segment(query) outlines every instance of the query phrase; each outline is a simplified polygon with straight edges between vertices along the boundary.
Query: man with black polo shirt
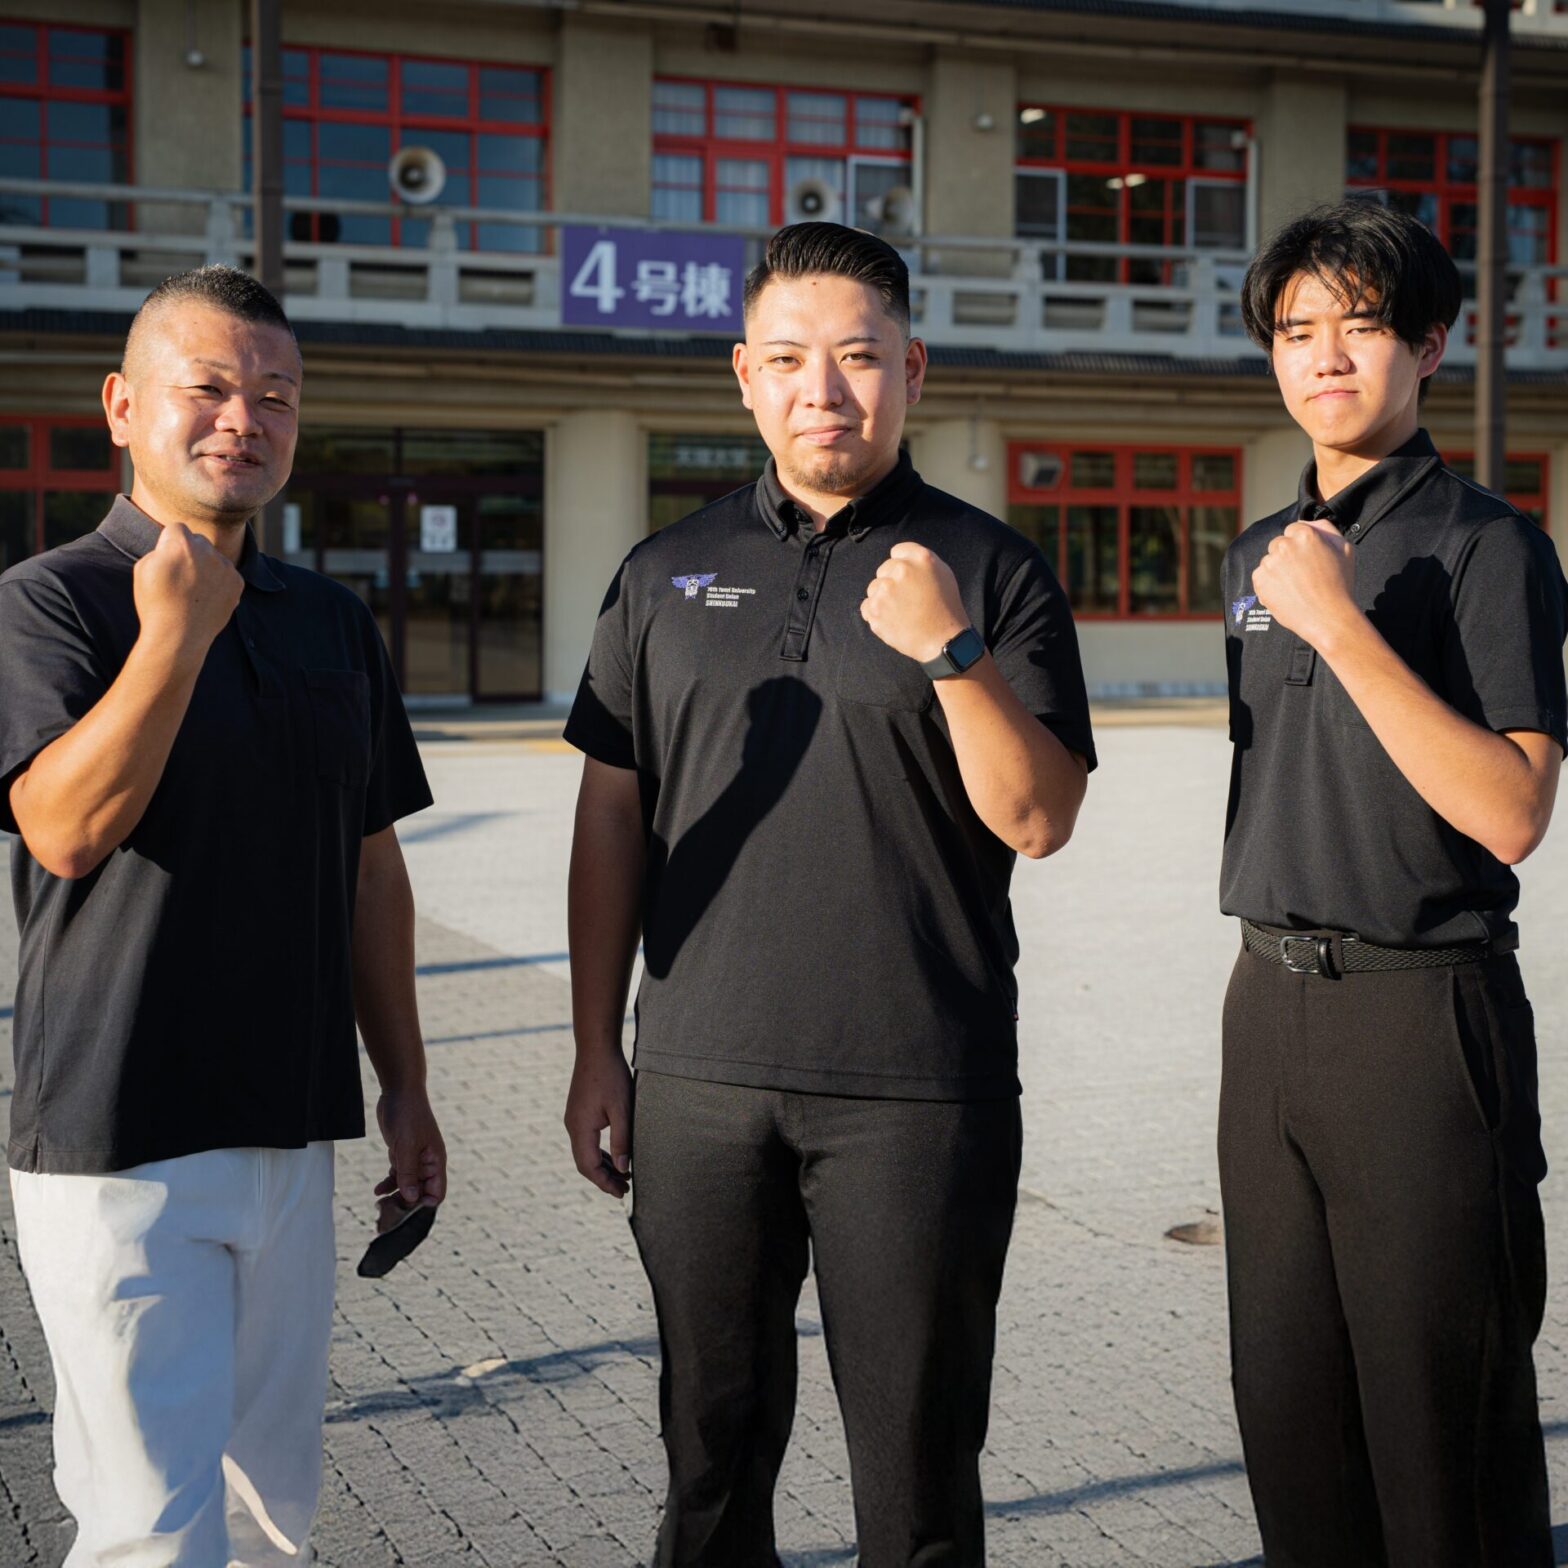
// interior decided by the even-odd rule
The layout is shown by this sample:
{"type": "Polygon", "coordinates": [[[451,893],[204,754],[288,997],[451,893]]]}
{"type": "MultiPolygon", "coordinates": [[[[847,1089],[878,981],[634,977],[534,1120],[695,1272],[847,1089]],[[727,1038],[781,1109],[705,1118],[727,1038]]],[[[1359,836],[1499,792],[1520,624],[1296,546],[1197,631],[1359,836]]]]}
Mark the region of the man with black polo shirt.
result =
{"type": "Polygon", "coordinates": [[[1537,1186],[1543,1174],[1533,1023],[1515,958],[1516,864],[1542,840],[1551,813],[1565,741],[1565,584],[1551,540],[1504,501],[1448,470],[1419,424],[1419,401],[1461,304],[1460,278],[1441,244],[1413,218],[1357,201],[1311,213],[1278,233],[1252,263],[1244,290],[1244,317],[1314,451],[1293,504],[1249,528],[1228,551],[1225,570],[1233,761],[1221,904],[1241,921],[1242,946],[1226,1000],[1219,1146],[1228,1264],[1235,1394],[1252,1490],[1269,1568],[1510,1568],[1554,1562],[1531,1348],[1544,1311],[1544,1245],[1537,1186]]]}
{"type": "Polygon", "coordinates": [[[773,1490],[795,1408],[795,1305],[811,1255],[850,1454],[863,1568],[968,1568],[985,1560],[978,1460],[987,1424],[995,1309],[1013,1214],[1020,1155],[1013,932],[1006,890],[1016,853],[1043,857],[1068,839],[1094,759],[1083,682],[1066,599],[1037,549],[994,519],[925,485],[899,450],[906,410],[920,395],[926,350],[908,335],[908,273],[894,249],[868,234],[817,222],[780,230],[745,285],[746,341],[733,351],[742,396],[773,456],[759,480],[668,528],[630,553],[607,596],[566,736],[587,754],[572,855],[570,918],[577,1063],[565,1118],[578,1170],[610,1194],[633,1190],[632,1224],[652,1287],[663,1352],[659,1402],[671,1477],[656,1559],[663,1568],[773,1568],[773,1490]],[[619,1037],[639,929],[646,963],[638,1004],[635,1104],[619,1037]]]}
{"type": "Polygon", "coordinates": [[[0,578],[0,827],[21,833],[10,853],[21,940],[9,1154],[20,1254],[55,1367],[55,1486],[79,1526],[69,1568],[246,1568],[310,1560],[306,1539],[316,1504],[334,1277],[333,1140],[364,1134],[355,1015],[383,1090],[377,1111],[391,1160],[382,1209],[442,1201],[446,1158],[428,1098],[413,985],[413,905],[393,823],[431,800],[376,623],[358,597],[326,578],[261,555],[247,522],[287,480],[295,444],[302,366],[278,302],[249,276],[213,266],[167,280],[142,305],[103,396],[111,438],[131,453],[136,481],[94,534],[20,564],[0,578]]]}

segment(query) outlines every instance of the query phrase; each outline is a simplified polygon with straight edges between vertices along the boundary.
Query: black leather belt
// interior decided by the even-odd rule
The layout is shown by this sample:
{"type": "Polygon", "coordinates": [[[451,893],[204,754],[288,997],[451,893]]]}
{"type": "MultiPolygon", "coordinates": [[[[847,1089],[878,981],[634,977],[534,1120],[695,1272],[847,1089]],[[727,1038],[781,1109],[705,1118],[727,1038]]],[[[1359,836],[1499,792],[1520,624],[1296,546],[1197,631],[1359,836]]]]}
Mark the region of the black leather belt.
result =
{"type": "Polygon", "coordinates": [[[1244,918],[1240,922],[1246,951],[1295,972],[1332,978],[1342,973],[1406,970],[1481,962],[1499,950],[1490,940],[1431,948],[1381,946],[1347,933],[1290,932],[1261,927],[1244,918]]]}

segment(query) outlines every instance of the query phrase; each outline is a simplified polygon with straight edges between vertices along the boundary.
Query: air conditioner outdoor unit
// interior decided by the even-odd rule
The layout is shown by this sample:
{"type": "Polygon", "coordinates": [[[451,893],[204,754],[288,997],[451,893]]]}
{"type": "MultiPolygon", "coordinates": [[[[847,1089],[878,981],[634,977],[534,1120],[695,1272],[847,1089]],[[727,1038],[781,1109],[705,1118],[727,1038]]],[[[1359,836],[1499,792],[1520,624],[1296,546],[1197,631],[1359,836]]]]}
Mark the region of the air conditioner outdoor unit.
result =
{"type": "Polygon", "coordinates": [[[899,238],[913,236],[916,228],[916,209],[914,192],[907,186],[896,186],[867,202],[867,210],[878,233],[887,237],[899,238]]]}
{"type": "Polygon", "coordinates": [[[841,221],[841,199],[837,190],[825,181],[809,177],[798,182],[789,190],[787,202],[787,221],[791,223],[807,221],[841,221]]]}

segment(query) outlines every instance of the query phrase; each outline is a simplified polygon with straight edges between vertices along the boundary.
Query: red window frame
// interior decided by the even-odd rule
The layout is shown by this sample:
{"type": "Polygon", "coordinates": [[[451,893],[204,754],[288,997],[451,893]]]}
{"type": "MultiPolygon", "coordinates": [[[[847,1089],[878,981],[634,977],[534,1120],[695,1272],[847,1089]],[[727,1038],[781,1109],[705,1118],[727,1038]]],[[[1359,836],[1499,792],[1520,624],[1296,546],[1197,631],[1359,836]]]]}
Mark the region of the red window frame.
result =
{"type": "Polygon", "coordinates": [[[1114,612],[1072,607],[1078,621],[1130,621],[1136,623],[1211,622],[1223,618],[1223,605],[1208,611],[1190,609],[1192,508],[1200,506],[1229,506],[1236,511],[1238,533],[1242,526],[1243,451],[1240,447],[1172,444],[1144,445],[1062,441],[1008,443],[1008,504],[1058,507],[1056,550],[1044,553],[1070,597],[1072,586],[1068,570],[1068,507],[1076,505],[1116,507],[1117,515],[1118,606],[1114,612]],[[1131,607],[1130,553],[1131,509],[1136,506],[1175,506],[1180,514],[1177,609],[1172,611],[1134,611],[1131,607]],[[1134,456],[1169,453],[1177,456],[1177,485],[1166,490],[1134,486],[1134,456]],[[1108,487],[1074,486],[1071,478],[1074,453],[1111,454],[1114,459],[1114,483],[1108,487]],[[1192,459],[1205,456],[1229,457],[1233,464],[1233,484],[1226,490],[1195,489],[1192,482],[1192,459]],[[1020,477],[1020,456],[1027,453],[1051,454],[1062,460],[1061,481],[1051,488],[1025,486],[1020,477]]]}
{"type": "MultiPolygon", "coordinates": [[[[655,78],[655,86],[664,83],[703,87],[705,129],[701,135],[654,132],[653,155],[700,157],[703,163],[702,223],[714,223],[718,186],[717,165],[720,160],[767,161],[769,168],[769,226],[784,223],[787,190],[784,169],[787,158],[858,159],[875,162],[912,164],[912,149],[867,148],[857,144],[856,99],[871,99],[895,103],[919,113],[920,99],[913,95],[874,91],[701,78],[661,74],[655,78]],[[720,137],[716,131],[715,90],[730,88],[773,93],[775,137],[769,141],[720,137]],[[797,93],[844,99],[846,143],[796,142],[788,140],[788,96],[797,93]]],[[[841,214],[842,221],[853,222],[853,214],[841,214]]]]}
{"type": "Polygon", "coordinates": [[[30,493],[32,497],[32,553],[45,549],[45,496],[54,491],[102,491],[107,498],[121,489],[121,450],[111,444],[102,416],[51,415],[47,416],[0,416],[0,427],[26,427],[29,433],[28,464],[18,469],[0,468],[0,491],[30,493]],[[95,428],[102,431],[108,452],[105,467],[97,470],[56,469],[50,464],[50,431],[62,428],[95,428]]]}
{"type": "MultiPolygon", "coordinates": [[[[552,119],[552,73],[547,66],[526,62],[483,60],[285,43],[283,54],[307,56],[307,104],[283,103],[283,118],[316,126],[325,123],[369,125],[388,128],[391,154],[405,145],[418,145],[417,138],[403,133],[424,130],[463,134],[476,139],[480,134],[529,137],[543,142],[539,171],[540,211],[548,210],[552,201],[552,149],[549,132],[552,119]],[[381,61],[387,64],[387,108],[383,110],[349,109],[320,104],[321,64],[322,56],[350,56],[381,61]],[[468,73],[468,113],[460,117],[402,110],[402,67],[409,63],[464,67],[468,73]],[[539,80],[539,120],[510,122],[481,116],[480,71],[488,68],[535,72],[539,80]]],[[[390,219],[390,245],[403,244],[403,223],[427,224],[435,203],[390,219]]],[[[455,205],[477,206],[478,153],[475,139],[468,169],[469,199],[455,205]]],[[[319,136],[312,130],[311,194],[319,194],[320,176],[319,136]]],[[[249,121],[252,111],[252,71],[245,69],[243,113],[249,121]]],[[[308,213],[309,240],[321,243],[321,213],[308,213]]],[[[467,227],[467,248],[478,249],[478,223],[459,227],[459,243],[467,227]]],[[[513,176],[514,171],[499,170],[491,172],[513,176]]]]}
{"type": "MultiPolygon", "coordinates": [[[[1451,211],[1457,205],[1475,205],[1478,201],[1478,187],[1474,181],[1455,181],[1448,175],[1450,143],[1455,140],[1475,140],[1475,132],[1436,131],[1423,128],[1355,125],[1347,129],[1346,184],[1347,191],[1384,190],[1435,196],[1437,203],[1437,223],[1434,232],[1444,245],[1452,249],[1454,231],[1451,211]],[[1433,141],[1433,178],[1425,179],[1391,177],[1387,174],[1389,136],[1430,136],[1433,141]],[[1375,136],[1377,169],[1375,176],[1350,176],[1350,136],[1375,136]]],[[[1507,196],[1508,207],[1542,208],[1546,211],[1547,265],[1556,265],[1558,250],[1558,187],[1561,176],[1561,140],[1546,137],[1510,136],[1510,142],[1548,148],[1551,161],[1551,183],[1543,186],[1509,186],[1507,196]]]]}
{"type": "MultiPolygon", "coordinates": [[[[1198,179],[1246,185],[1250,172],[1252,122],[1244,117],[1166,113],[1152,110],[1126,110],[1022,101],[1018,106],[1019,123],[1026,112],[1040,111],[1051,117],[1055,151],[1047,155],[1015,155],[1015,172],[1036,169],[1060,172],[1065,176],[1085,175],[1123,181],[1115,190],[1117,244],[1129,244],[1133,215],[1130,176],[1170,181],[1198,179]],[[1116,120],[1116,157],[1107,161],[1068,157],[1068,115],[1094,115],[1116,120]],[[1249,138],[1239,170],[1218,169],[1196,163],[1196,129],[1204,124],[1242,132],[1249,138]],[[1133,121],[1146,119],[1171,121],[1181,126],[1180,160],[1172,163],[1133,159],[1133,121]]],[[[1168,200],[1162,215],[1165,245],[1171,244],[1172,215],[1168,200]]],[[[1128,283],[1131,258],[1118,258],[1116,282],[1128,283]]],[[[1070,208],[1064,182],[1062,215],[1064,237],[1070,208]]],[[[1186,235],[1183,244],[1191,245],[1191,235],[1186,235]]]]}
{"type": "MultiPolygon", "coordinates": [[[[49,104],[54,103],[79,103],[102,104],[123,109],[123,141],[108,144],[123,157],[125,184],[135,183],[132,90],[134,71],[132,33],[127,29],[96,27],[71,23],[39,22],[29,18],[0,17],[0,25],[34,29],[37,58],[36,80],[32,83],[0,82],[0,96],[35,100],[42,105],[39,179],[50,179],[50,147],[63,145],[63,139],[51,137],[49,130],[49,104]],[[122,86],[116,91],[51,84],[49,73],[48,35],[52,31],[119,39],[122,63],[122,86]]],[[[134,220],[129,204],[110,204],[110,227],[128,229],[134,220]]],[[[40,197],[40,225],[50,226],[50,197],[40,197]]]]}
{"type": "MultiPolygon", "coordinates": [[[[1551,533],[1549,506],[1551,483],[1551,465],[1549,453],[1543,451],[1507,452],[1505,463],[1530,462],[1539,464],[1540,484],[1538,489],[1530,491],[1506,489],[1503,496],[1510,504],[1527,513],[1538,512],[1542,531],[1551,533]]],[[[1467,450],[1458,450],[1445,454],[1445,460],[1453,467],[1473,478],[1474,452],[1467,450]]]]}

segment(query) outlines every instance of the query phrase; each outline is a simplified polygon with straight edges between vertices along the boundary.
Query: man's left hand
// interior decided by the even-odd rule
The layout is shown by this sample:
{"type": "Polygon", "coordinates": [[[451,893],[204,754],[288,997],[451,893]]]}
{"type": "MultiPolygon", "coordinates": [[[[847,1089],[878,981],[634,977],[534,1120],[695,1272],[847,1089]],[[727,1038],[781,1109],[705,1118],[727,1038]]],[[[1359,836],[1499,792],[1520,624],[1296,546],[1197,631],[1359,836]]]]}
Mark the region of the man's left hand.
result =
{"type": "Polygon", "coordinates": [[[954,574],[947,564],[929,549],[910,541],[896,544],[870,584],[859,611],[877,637],[894,650],[920,662],[935,658],[947,643],[971,625],[954,574]]]}
{"type": "Polygon", "coordinates": [[[382,1093],[377,1103],[377,1120],[388,1149],[389,1173],[373,1190],[380,1200],[395,1198],[406,1209],[421,1204],[433,1207],[442,1202],[446,1194],[446,1154],[444,1143],[426,1092],[421,1088],[382,1093]]]}
{"type": "Polygon", "coordinates": [[[1322,652],[1339,627],[1360,613],[1353,596],[1355,567],[1354,548],[1329,521],[1295,521],[1271,542],[1267,553],[1252,574],[1251,588],[1276,622],[1322,652]]]}

